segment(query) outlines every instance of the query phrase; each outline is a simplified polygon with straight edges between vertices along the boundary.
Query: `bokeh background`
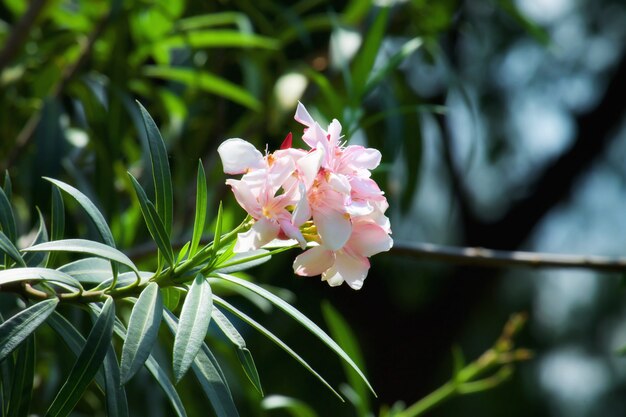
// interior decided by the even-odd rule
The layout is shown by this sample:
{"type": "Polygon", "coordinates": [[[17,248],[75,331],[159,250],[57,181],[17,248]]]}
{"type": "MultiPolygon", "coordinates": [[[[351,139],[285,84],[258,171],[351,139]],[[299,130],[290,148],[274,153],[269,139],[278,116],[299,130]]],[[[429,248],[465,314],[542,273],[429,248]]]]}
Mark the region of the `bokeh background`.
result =
{"type": "MultiPolygon", "coordinates": [[[[626,4],[620,0],[520,0],[296,1],[260,0],[182,1],[3,0],[0,4],[0,168],[10,173],[22,233],[35,226],[36,207],[49,214],[50,188],[41,176],[55,177],[77,186],[98,204],[107,217],[121,247],[136,260],[149,259],[153,249],[136,203],[130,198],[126,169],[141,177],[149,167],[141,139],[143,128],[134,100],[140,100],[158,122],[169,150],[175,188],[175,234],[181,242],[189,236],[193,220],[196,161],[201,158],[209,176],[210,216],[215,216],[219,200],[224,202],[227,224],[233,227],[245,216],[227,190],[215,149],[227,137],[242,137],[269,151],[278,147],[287,132],[302,133],[292,116],[298,99],[321,121],[341,120],[347,141],[381,149],[383,162],[374,175],[389,199],[393,236],[398,244],[415,242],[588,255],[626,256],[626,4]]],[[[626,412],[626,360],[615,353],[626,344],[626,295],[621,275],[571,270],[467,268],[392,252],[372,258],[372,269],[363,289],[331,288],[315,279],[296,278],[291,270],[292,253],[283,254],[250,272],[259,283],[284,288],[284,296],[318,323],[324,323],[320,305],[330,303],[346,318],[362,350],[366,372],[378,393],[371,410],[400,401],[412,403],[451,378],[453,346],[459,346],[470,360],[491,346],[511,312],[526,311],[530,319],[518,342],[536,353],[531,361],[517,365],[512,379],[491,391],[454,399],[431,414],[441,416],[623,416],[626,412]]],[[[283,352],[242,326],[267,394],[287,395],[308,403],[319,416],[355,416],[354,406],[342,404],[283,352]]],[[[335,385],[347,380],[337,358],[280,313],[272,310],[261,320],[297,349],[335,385]]],[[[260,409],[261,397],[253,391],[222,341],[215,337],[214,344],[225,366],[242,416],[287,415],[260,409]]],[[[172,413],[146,375],[131,383],[130,407],[134,415],[168,416],[172,413]]],[[[54,356],[56,345],[43,339],[42,379],[38,399],[47,405],[62,366],[45,358],[54,356]]],[[[211,412],[191,381],[184,380],[183,397],[192,416],[211,412]]],[[[71,204],[67,236],[88,236],[94,232],[71,204]]],[[[85,399],[97,407],[98,397],[85,399]]]]}

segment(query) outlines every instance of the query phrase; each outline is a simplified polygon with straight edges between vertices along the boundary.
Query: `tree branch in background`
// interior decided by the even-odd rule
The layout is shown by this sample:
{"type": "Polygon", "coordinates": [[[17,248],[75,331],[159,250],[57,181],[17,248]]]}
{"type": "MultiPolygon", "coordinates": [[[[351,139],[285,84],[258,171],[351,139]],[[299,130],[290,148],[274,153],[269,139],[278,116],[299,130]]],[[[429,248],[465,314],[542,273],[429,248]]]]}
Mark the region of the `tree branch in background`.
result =
{"type": "Polygon", "coordinates": [[[11,62],[22,48],[27,39],[31,29],[46,5],[48,1],[46,0],[33,0],[30,3],[28,8],[17,24],[13,28],[6,42],[4,47],[0,52],[0,73],[11,62]]]}

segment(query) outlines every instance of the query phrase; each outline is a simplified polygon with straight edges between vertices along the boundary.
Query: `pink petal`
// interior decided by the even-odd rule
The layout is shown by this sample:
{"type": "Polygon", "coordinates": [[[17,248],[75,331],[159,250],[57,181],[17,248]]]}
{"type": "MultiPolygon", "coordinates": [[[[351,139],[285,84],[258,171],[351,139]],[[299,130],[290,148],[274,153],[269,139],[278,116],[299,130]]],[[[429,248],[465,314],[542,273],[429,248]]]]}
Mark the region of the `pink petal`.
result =
{"type": "Polygon", "coordinates": [[[328,183],[332,189],[338,192],[343,194],[350,195],[351,187],[350,183],[347,178],[343,175],[339,175],[331,172],[328,176],[328,183]]]}
{"type": "Polygon", "coordinates": [[[297,226],[293,225],[289,219],[285,218],[286,219],[280,219],[279,223],[281,230],[289,239],[293,239],[297,241],[302,249],[306,249],[307,243],[300,230],[297,226]]]}
{"type": "Polygon", "coordinates": [[[344,281],[352,288],[356,290],[361,288],[369,270],[370,266],[368,259],[363,257],[355,257],[343,252],[337,252],[335,255],[335,261],[332,267],[330,268],[323,274],[322,279],[327,282],[331,286],[338,286],[344,281]]]}
{"type": "Polygon", "coordinates": [[[342,126],[341,126],[340,122],[335,119],[333,119],[328,128],[328,132],[331,146],[338,146],[341,133],[342,126]]]}
{"type": "Polygon", "coordinates": [[[297,275],[306,276],[315,276],[321,274],[333,265],[335,256],[333,252],[321,246],[316,246],[297,256],[294,261],[293,266],[294,271],[297,275]]]}
{"type": "Polygon", "coordinates": [[[393,241],[384,228],[374,223],[367,222],[363,224],[356,221],[353,228],[353,233],[347,245],[350,251],[360,256],[369,257],[381,252],[387,251],[393,246],[393,241]]]}
{"type": "Polygon", "coordinates": [[[260,248],[274,239],[278,236],[280,229],[278,224],[264,217],[255,222],[251,229],[244,233],[239,233],[237,237],[237,241],[234,248],[234,252],[237,253],[246,252],[251,250],[255,250],[260,248]]]}
{"type": "Polygon", "coordinates": [[[301,177],[307,190],[310,188],[319,171],[324,154],[324,150],[321,148],[317,148],[305,156],[299,159],[296,164],[301,177]]]}
{"type": "Polygon", "coordinates": [[[220,145],[217,150],[221,158],[225,173],[230,174],[239,174],[244,173],[252,169],[262,168],[264,166],[263,155],[250,143],[242,139],[237,138],[233,138],[227,140],[220,145]]]}
{"type": "Polygon", "coordinates": [[[323,147],[325,151],[329,151],[329,143],[327,138],[327,134],[320,126],[316,121],[312,127],[306,130],[302,137],[305,142],[312,148],[323,147]]]}
{"type": "Polygon", "coordinates": [[[292,220],[293,224],[299,227],[311,218],[311,211],[309,203],[306,194],[306,190],[303,183],[300,183],[300,193],[301,197],[296,206],[293,212],[292,220]]]}
{"type": "Polygon", "coordinates": [[[244,210],[254,218],[259,218],[261,215],[261,208],[258,199],[258,194],[253,191],[247,182],[240,180],[229,179],[225,181],[227,185],[231,186],[233,192],[237,201],[244,210]]]}
{"type": "Polygon", "coordinates": [[[315,122],[308,112],[305,107],[302,103],[298,102],[298,104],[294,118],[295,120],[304,125],[308,127],[311,127],[315,122]]]}
{"type": "Polygon", "coordinates": [[[352,230],[352,225],[350,220],[346,213],[330,209],[324,209],[322,212],[313,212],[313,219],[323,243],[329,250],[337,250],[343,247],[350,237],[352,230]]]}
{"type": "Polygon", "coordinates": [[[345,148],[344,153],[344,157],[347,163],[358,169],[366,169],[370,170],[376,168],[380,163],[382,155],[377,149],[370,148],[366,148],[356,145],[352,145],[345,148]]]}

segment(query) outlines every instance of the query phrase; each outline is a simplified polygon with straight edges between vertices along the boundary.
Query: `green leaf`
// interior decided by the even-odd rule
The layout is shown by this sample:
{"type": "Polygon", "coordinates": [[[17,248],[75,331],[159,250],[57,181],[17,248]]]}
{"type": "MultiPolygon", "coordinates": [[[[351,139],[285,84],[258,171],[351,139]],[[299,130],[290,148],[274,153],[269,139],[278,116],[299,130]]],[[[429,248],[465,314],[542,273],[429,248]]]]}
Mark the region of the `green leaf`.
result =
{"type": "Polygon", "coordinates": [[[171,176],[167,152],[164,142],[159,130],[154,121],[146,109],[137,101],[144,123],[149,147],[152,166],[152,172],[155,188],[156,206],[156,210],[163,224],[168,238],[171,232],[173,213],[173,196],[171,176]]]}
{"type": "Polygon", "coordinates": [[[235,346],[237,350],[237,355],[247,377],[259,393],[263,396],[263,392],[259,375],[252,356],[251,352],[247,349],[245,341],[235,327],[221,311],[214,306],[212,314],[212,318],[219,328],[224,334],[235,346]]]}
{"type": "Polygon", "coordinates": [[[231,30],[203,30],[201,31],[193,31],[178,35],[174,35],[159,42],[159,47],[169,47],[167,48],[178,47],[204,48],[215,47],[221,48],[230,47],[252,47],[263,48],[273,50],[278,50],[280,46],[279,42],[274,39],[249,33],[231,30]]]}
{"type": "MultiPolygon", "coordinates": [[[[356,338],[349,325],[336,309],[333,308],[331,304],[327,302],[322,302],[322,309],[324,318],[330,330],[330,333],[340,346],[359,367],[364,367],[364,362],[363,357],[356,338]]],[[[358,411],[358,415],[363,417],[369,415],[370,406],[369,403],[369,393],[367,387],[357,373],[350,367],[343,363],[346,376],[350,385],[354,390],[359,399],[355,405],[358,411]]]]}
{"type": "Polygon", "coordinates": [[[261,403],[261,408],[268,411],[281,409],[287,411],[292,417],[318,417],[314,410],[305,403],[294,398],[278,395],[272,395],[263,399],[261,403]]]}
{"type": "MultiPolygon", "coordinates": [[[[24,256],[24,260],[27,266],[32,267],[44,266],[47,262],[47,254],[43,253],[28,253],[24,256]]],[[[42,215],[39,209],[37,207],[37,211],[39,220],[38,230],[36,234],[32,244],[36,244],[46,242],[48,241],[48,235],[44,220],[42,215]]]]}
{"type": "MultiPolygon", "coordinates": [[[[60,337],[60,338],[68,347],[77,358],[85,345],[85,339],[80,332],[76,329],[72,323],[68,321],[65,317],[56,311],[47,318],[46,322],[60,337]]],[[[102,372],[100,370],[95,377],[95,382],[101,392],[105,392],[105,387],[106,383],[102,372]]]]}
{"type": "Polygon", "coordinates": [[[46,417],[63,417],[68,416],[76,404],[80,399],[88,385],[96,375],[104,360],[110,346],[113,327],[115,319],[115,309],[112,297],[108,298],[103,308],[87,338],[84,346],[65,382],[45,414],[46,417]]]}
{"type": "Polygon", "coordinates": [[[157,338],[159,326],[162,318],[163,305],[159,287],[156,283],[150,283],[142,292],[139,297],[132,310],[126,336],[122,350],[121,363],[121,383],[126,384],[139,369],[147,359],[157,338]]]}
{"type": "Polygon", "coordinates": [[[401,47],[399,51],[389,58],[382,67],[372,74],[369,77],[364,88],[363,95],[365,95],[373,89],[392,71],[396,69],[403,61],[417,50],[424,43],[422,38],[417,37],[408,41],[401,47]]]}
{"type": "MultiPolygon", "coordinates": [[[[65,215],[63,199],[60,191],[58,187],[54,186],[52,188],[52,193],[50,235],[50,240],[60,240],[63,238],[65,229],[65,215]]],[[[46,266],[54,265],[54,262],[57,256],[56,252],[48,255],[46,266]]]]}
{"type": "Polygon", "coordinates": [[[3,190],[4,191],[6,196],[9,201],[12,199],[12,183],[8,170],[5,170],[5,172],[3,190]]]}
{"type": "Polygon", "coordinates": [[[49,251],[72,252],[89,254],[117,262],[126,266],[133,270],[136,274],[140,274],[134,263],[127,256],[117,249],[102,243],[83,239],[67,239],[63,240],[42,243],[22,250],[27,252],[38,251],[49,251]]]}
{"type": "Polygon", "coordinates": [[[340,394],[317,372],[298,354],[270,331],[250,317],[219,297],[214,294],[213,299],[215,303],[220,305],[225,308],[258,331],[286,352],[290,355],[327,387],[330,390],[342,401],[344,401],[340,394]]]}
{"type": "Polygon", "coordinates": [[[35,335],[31,334],[17,351],[14,371],[12,376],[13,380],[8,408],[6,417],[16,417],[27,416],[30,404],[33,385],[35,366],[35,335]]]}
{"type": "Polygon", "coordinates": [[[88,257],[63,265],[57,269],[73,277],[81,283],[86,284],[96,285],[112,277],[112,272],[110,262],[98,257],[88,257]]]}
{"type": "Polygon", "coordinates": [[[247,252],[237,253],[232,256],[223,262],[215,266],[214,272],[229,273],[237,272],[249,269],[267,262],[271,259],[271,252],[265,249],[257,249],[247,252]]]}
{"type": "Polygon", "coordinates": [[[211,288],[208,282],[201,274],[197,274],[190,288],[183,305],[180,317],[180,322],[175,337],[173,351],[173,368],[175,381],[179,382],[188,370],[201,347],[209,327],[212,307],[212,295],[211,288]]]}
{"type": "Polygon", "coordinates": [[[165,287],[160,289],[162,295],[163,303],[164,307],[171,311],[175,310],[179,303],[181,295],[181,290],[173,287],[165,287]]]}
{"type": "Polygon", "coordinates": [[[188,254],[190,245],[191,242],[186,242],[180,250],[177,257],[176,264],[178,264],[184,261],[188,254]]]}
{"type": "MultiPolygon", "coordinates": [[[[217,361],[205,343],[202,343],[201,347],[193,361],[192,368],[215,412],[218,417],[234,417],[239,415],[234,404],[231,393],[223,373],[221,370],[217,361]]],[[[171,311],[165,310],[164,319],[171,332],[177,335],[180,329],[180,324],[171,311]]]]}
{"type": "Polygon", "coordinates": [[[390,7],[384,7],[379,12],[374,22],[367,32],[367,35],[362,43],[362,47],[358,54],[355,58],[352,71],[352,90],[354,100],[360,100],[365,91],[367,81],[374,64],[384,37],[385,32],[389,15],[390,7]]]}
{"type": "Polygon", "coordinates": [[[327,334],[306,316],[285,301],[259,286],[255,284],[230,275],[222,274],[215,274],[223,279],[246,288],[271,302],[286,313],[293,318],[324,343],[349,365],[359,376],[366,384],[370,391],[375,395],[375,393],[364,374],[345,351],[327,334]]]}
{"type": "MultiPolygon", "coordinates": [[[[101,213],[92,201],[85,195],[77,189],[61,181],[51,178],[45,177],[43,178],[52,183],[75,199],[78,204],[83,208],[95,225],[104,243],[111,247],[116,247],[112,233],[106,221],[101,213]]],[[[55,231],[52,235],[52,240],[57,240],[62,233],[62,228],[59,226],[59,234],[55,231]]],[[[60,211],[58,217],[52,218],[58,222],[61,222],[60,217],[60,211]]],[[[62,209],[62,207],[57,208],[62,209]]]]}
{"type": "Polygon", "coordinates": [[[49,281],[64,284],[78,289],[82,289],[81,284],[76,279],[65,273],[53,269],[43,268],[14,268],[12,269],[0,271],[0,286],[13,282],[28,281],[36,282],[43,281],[49,281]]]}
{"type": "Polygon", "coordinates": [[[223,206],[220,200],[217,217],[215,223],[215,229],[214,238],[211,249],[213,258],[220,249],[221,243],[221,238],[223,223],[223,206]]]}
{"type": "Polygon", "coordinates": [[[26,263],[20,254],[18,250],[12,242],[10,238],[5,235],[4,232],[0,231],[0,252],[3,252],[11,258],[18,264],[23,267],[26,267],[26,263]]]}
{"type": "Polygon", "coordinates": [[[107,405],[107,417],[128,417],[129,413],[126,393],[125,388],[121,383],[120,374],[120,367],[117,361],[116,355],[113,344],[109,344],[107,353],[104,360],[102,368],[104,372],[105,384],[105,397],[107,405]]]}
{"type": "Polygon", "coordinates": [[[55,309],[59,301],[56,297],[35,304],[13,316],[0,325],[0,362],[15,349],[44,322],[55,309]]]}
{"type": "Polygon", "coordinates": [[[145,76],[177,82],[184,84],[190,88],[196,88],[207,93],[219,95],[235,102],[255,111],[260,111],[262,107],[262,103],[247,90],[225,79],[210,73],[191,68],[146,66],[143,70],[145,76]]]}
{"type": "Polygon", "coordinates": [[[13,212],[10,201],[5,193],[4,189],[0,188],[0,228],[10,240],[10,241],[15,242],[17,237],[17,231],[16,224],[13,212]]]}
{"type": "Polygon", "coordinates": [[[128,174],[140,204],[141,211],[148,229],[161,253],[170,267],[174,268],[174,255],[168,233],[152,202],[148,200],[147,195],[137,180],[129,172],[128,174]]]}
{"type": "Polygon", "coordinates": [[[206,176],[201,159],[198,164],[196,199],[196,206],[195,215],[192,238],[189,254],[190,259],[195,254],[199,245],[205,225],[207,208],[207,189],[206,176]]]}

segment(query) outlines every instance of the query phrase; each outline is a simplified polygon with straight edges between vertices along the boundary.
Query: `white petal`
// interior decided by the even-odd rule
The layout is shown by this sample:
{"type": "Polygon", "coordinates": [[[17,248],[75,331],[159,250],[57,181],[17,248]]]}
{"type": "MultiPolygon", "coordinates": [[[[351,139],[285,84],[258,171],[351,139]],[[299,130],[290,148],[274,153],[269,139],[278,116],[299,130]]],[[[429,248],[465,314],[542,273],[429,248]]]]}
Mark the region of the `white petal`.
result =
{"type": "Polygon", "coordinates": [[[351,186],[349,180],[343,175],[339,175],[331,172],[328,177],[328,182],[332,189],[343,194],[350,195],[351,190],[351,186]]]}
{"type": "Polygon", "coordinates": [[[251,169],[260,168],[264,167],[263,159],[263,155],[250,143],[242,139],[237,138],[233,138],[227,140],[220,145],[217,150],[221,158],[225,173],[230,174],[239,174],[244,173],[251,169]]]}
{"type": "Polygon", "coordinates": [[[298,104],[294,118],[295,120],[304,125],[308,127],[311,127],[315,122],[308,112],[305,107],[302,103],[298,102],[298,104]]]}
{"type": "Polygon", "coordinates": [[[353,228],[353,233],[347,245],[351,251],[360,256],[369,257],[381,252],[389,251],[393,245],[393,241],[384,228],[376,224],[368,222],[364,224],[360,224],[356,222],[353,228]]]}
{"type": "Polygon", "coordinates": [[[313,214],[314,222],[324,245],[331,250],[337,250],[343,247],[351,235],[352,229],[351,221],[350,220],[346,213],[334,210],[327,209],[322,212],[314,212],[313,214]]]}
{"type": "Polygon", "coordinates": [[[346,208],[348,213],[352,216],[365,216],[371,214],[374,210],[370,203],[366,201],[360,201],[356,200],[351,202],[346,208]]]}
{"type": "Polygon", "coordinates": [[[311,186],[319,171],[324,154],[323,148],[318,148],[298,160],[297,163],[298,170],[303,181],[306,189],[308,190],[311,186]]]}
{"type": "Polygon", "coordinates": [[[366,277],[370,266],[369,261],[365,258],[351,256],[343,252],[339,252],[335,254],[335,261],[332,267],[325,272],[322,279],[328,282],[330,286],[335,286],[339,285],[344,281],[352,288],[356,290],[361,288],[366,277]]]}
{"type": "Polygon", "coordinates": [[[255,222],[251,229],[244,233],[239,233],[237,237],[237,241],[234,248],[234,252],[237,253],[245,252],[258,249],[275,239],[278,236],[280,228],[278,224],[271,221],[263,217],[255,222]]]}
{"type": "Polygon", "coordinates": [[[339,121],[335,119],[334,118],[328,128],[329,137],[331,146],[338,146],[342,127],[339,121]]]}
{"type": "Polygon", "coordinates": [[[371,148],[366,148],[356,145],[350,145],[344,151],[344,158],[354,167],[358,169],[366,169],[371,170],[377,167],[380,163],[382,155],[377,149],[371,148]]]}
{"type": "Polygon", "coordinates": [[[333,265],[335,257],[334,253],[321,246],[317,246],[312,248],[297,256],[294,261],[293,266],[294,271],[297,275],[306,276],[313,276],[321,274],[333,265]]]}
{"type": "Polygon", "coordinates": [[[311,211],[309,203],[307,198],[306,191],[303,183],[299,183],[300,191],[300,199],[297,204],[293,212],[292,220],[293,224],[299,227],[311,218],[311,211]]]}

